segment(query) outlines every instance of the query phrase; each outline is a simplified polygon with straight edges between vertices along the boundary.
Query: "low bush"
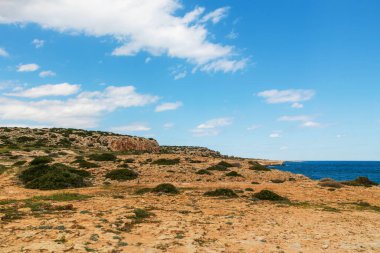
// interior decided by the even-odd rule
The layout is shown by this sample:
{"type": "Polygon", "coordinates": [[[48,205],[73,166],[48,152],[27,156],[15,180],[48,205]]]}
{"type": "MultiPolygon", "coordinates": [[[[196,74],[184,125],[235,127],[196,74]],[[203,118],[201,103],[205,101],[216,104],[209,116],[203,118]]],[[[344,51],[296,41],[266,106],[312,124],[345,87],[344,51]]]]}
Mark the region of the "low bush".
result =
{"type": "Polygon", "coordinates": [[[253,197],[254,197],[261,200],[278,201],[288,201],[288,199],[279,195],[276,193],[269,190],[263,190],[259,192],[254,194],[253,197]]]}
{"type": "Polygon", "coordinates": [[[212,173],[210,171],[203,169],[199,170],[195,173],[197,174],[202,175],[212,175],[212,173]]]}
{"type": "Polygon", "coordinates": [[[112,180],[124,181],[137,179],[136,178],[138,177],[138,173],[129,169],[117,169],[109,172],[104,176],[112,180]]]}
{"type": "Polygon", "coordinates": [[[226,176],[231,177],[243,177],[243,176],[235,171],[232,171],[228,173],[227,172],[226,176]]]}
{"type": "Polygon", "coordinates": [[[282,183],[283,183],[287,180],[277,179],[271,179],[273,180],[269,180],[273,183],[279,184],[282,183]]]}
{"type": "Polygon", "coordinates": [[[26,188],[45,190],[75,188],[87,186],[85,179],[91,175],[88,171],[79,170],[62,164],[57,163],[52,165],[42,164],[31,166],[27,169],[21,172],[19,176],[20,180],[24,183],[26,188]]]}
{"type": "Polygon", "coordinates": [[[208,191],[204,193],[205,196],[214,197],[221,197],[234,198],[238,197],[238,196],[233,190],[225,188],[221,188],[213,191],[208,191]]]}
{"type": "Polygon", "coordinates": [[[142,188],[137,190],[133,193],[136,195],[143,195],[143,194],[151,192],[153,190],[150,188],[142,188]]]}
{"type": "Polygon", "coordinates": [[[261,171],[271,171],[271,169],[265,166],[258,163],[258,162],[251,161],[248,163],[252,166],[249,167],[250,170],[261,171]]]}
{"type": "Polygon", "coordinates": [[[95,163],[90,162],[83,159],[78,159],[73,162],[73,163],[77,163],[80,168],[88,169],[93,168],[97,168],[101,166],[95,163]]]}
{"type": "Polygon", "coordinates": [[[232,164],[224,161],[222,161],[217,164],[218,165],[228,168],[233,167],[237,167],[232,164]]]}
{"type": "Polygon", "coordinates": [[[138,219],[143,219],[151,217],[153,214],[149,212],[144,209],[143,209],[137,208],[139,209],[134,209],[135,218],[138,219]]]}
{"type": "Polygon", "coordinates": [[[207,168],[207,170],[216,171],[228,171],[230,170],[226,167],[222,165],[216,164],[218,165],[214,165],[207,168]]]}
{"type": "Polygon", "coordinates": [[[322,187],[337,188],[335,189],[342,188],[344,185],[343,184],[332,179],[323,179],[317,184],[322,187]]]}
{"type": "Polygon", "coordinates": [[[151,192],[157,193],[174,194],[179,194],[179,190],[173,185],[168,183],[163,183],[165,184],[161,184],[152,189],[151,192]]]}
{"type": "Polygon", "coordinates": [[[91,160],[98,161],[115,161],[117,160],[117,156],[113,155],[115,154],[107,153],[103,153],[99,154],[93,154],[89,155],[89,159],[91,160]]]}
{"type": "Polygon", "coordinates": [[[22,160],[20,161],[18,161],[13,164],[13,166],[21,166],[25,164],[27,162],[22,160]]]}
{"type": "Polygon", "coordinates": [[[180,163],[180,159],[178,158],[173,159],[169,159],[161,158],[163,159],[159,159],[152,162],[151,164],[162,165],[167,165],[165,166],[171,165],[175,165],[180,163]]]}
{"type": "Polygon", "coordinates": [[[359,177],[355,179],[350,181],[345,181],[341,182],[342,184],[350,186],[359,186],[370,187],[379,185],[379,184],[375,182],[370,180],[366,177],[359,177]]]}
{"type": "Polygon", "coordinates": [[[135,159],[131,158],[127,158],[129,159],[125,159],[124,162],[127,163],[134,163],[135,161],[135,159]]]}
{"type": "Polygon", "coordinates": [[[37,196],[33,197],[33,199],[40,200],[59,201],[57,202],[64,201],[69,201],[84,200],[90,198],[91,198],[91,196],[79,194],[77,193],[59,193],[55,194],[46,196],[37,196]]]}
{"type": "Polygon", "coordinates": [[[46,156],[40,156],[42,157],[37,157],[33,159],[30,163],[30,165],[35,165],[46,164],[51,162],[54,160],[50,157],[46,156]]]}

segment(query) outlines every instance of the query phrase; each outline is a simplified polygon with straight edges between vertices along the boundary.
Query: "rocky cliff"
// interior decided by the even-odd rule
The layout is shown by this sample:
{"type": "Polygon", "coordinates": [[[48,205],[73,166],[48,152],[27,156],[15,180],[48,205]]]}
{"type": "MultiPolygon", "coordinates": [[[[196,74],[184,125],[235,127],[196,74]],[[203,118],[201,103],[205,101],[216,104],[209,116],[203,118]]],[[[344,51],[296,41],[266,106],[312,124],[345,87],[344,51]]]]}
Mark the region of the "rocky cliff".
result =
{"type": "Polygon", "coordinates": [[[125,135],[121,135],[112,133],[97,131],[88,131],[76,129],[49,128],[36,129],[11,127],[13,128],[3,127],[0,130],[0,146],[33,148],[34,147],[63,147],[92,148],[111,151],[123,151],[146,152],[159,152],[159,145],[157,141],[151,138],[148,139],[140,137],[125,135]]]}

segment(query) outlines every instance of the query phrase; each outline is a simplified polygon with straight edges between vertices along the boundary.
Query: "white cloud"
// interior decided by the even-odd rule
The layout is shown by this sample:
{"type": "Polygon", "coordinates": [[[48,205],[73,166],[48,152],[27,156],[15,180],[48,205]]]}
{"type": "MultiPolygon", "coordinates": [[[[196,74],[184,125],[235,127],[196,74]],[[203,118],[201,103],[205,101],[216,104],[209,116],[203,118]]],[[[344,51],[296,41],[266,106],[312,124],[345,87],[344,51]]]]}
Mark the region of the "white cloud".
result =
{"type": "Polygon", "coordinates": [[[35,38],[32,42],[32,43],[36,48],[40,48],[44,46],[45,42],[44,40],[36,39],[35,38]]]}
{"type": "Polygon", "coordinates": [[[24,64],[19,66],[17,71],[20,72],[33,72],[39,69],[39,65],[33,63],[31,64],[24,64]]]}
{"type": "Polygon", "coordinates": [[[105,114],[113,111],[119,108],[124,108],[144,106],[156,102],[159,97],[150,95],[140,94],[135,91],[135,87],[131,86],[124,86],[118,87],[112,86],[108,86],[105,90],[101,91],[85,92],[80,93],[74,98],[70,98],[63,100],[44,99],[36,101],[27,101],[4,97],[0,97],[0,120],[17,121],[31,121],[39,124],[43,124],[60,127],[83,127],[85,128],[97,126],[101,116],[105,114]]]}
{"type": "Polygon", "coordinates": [[[278,121],[287,121],[302,122],[301,127],[308,127],[310,128],[323,127],[323,125],[321,123],[314,121],[315,116],[301,115],[297,115],[295,116],[283,116],[278,119],[278,121]]]}
{"type": "Polygon", "coordinates": [[[141,123],[135,123],[133,124],[122,126],[112,128],[112,131],[121,132],[140,132],[147,131],[151,130],[151,128],[145,124],[141,123]]]}
{"type": "Polygon", "coordinates": [[[229,9],[231,8],[227,7],[221,7],[223,8],[219,8],[214,11],[209,13],[203,17],[201,21],[204,22],[210,21],[215,24],[219,22],[226,17],[227,17],[229,9]]]}
{"type": "Polygon", "coordinates": [[[215,118],[217,119],[212,119],[203,123],[199,125],[194,129],[191,130],[194,136],[199,136],[197,137],[206,136],[214,136],[219,135],[220,131],[221,128],[232,124],[233,120],[232,118],[215,118]]]}
{"type": "Polygon", "coordinates": [[[198,7],[191,11],[187,12],[182,16],[177,15],[184,7],[179,0],[64,0],[33,0],[25,1],[3,0],[0,3],[0,23],[7,24],[17,24],[34,23],[44,28],[71,34],[83,34],[96,37],[107,36],[114,37],[120,46],[113,50],[113,55],[120,56],[131,56],[143,51],[155,56],[162,55],[182,59],[203,69],[203,65],[213,66],[215,62],[227,62],[231,65],[239,65],[221,69],[216,67],[211,68],[216,71],[234,71],[243,67],[242,61],[237,58],[233,46],[224,45],[209,40],[210,35],[205,22],[217,23],[227,15],[228,7],[219,8],[204,15],[204,8],[198,7]]]}
{"type": "Polygon", "coordinates": [[[239,34],[237,33],[233,30],[228,34],[227,34],[226,38],[233,40],[238,38],[239,34]]]}
{"type": "Polygon", "coordinates": [[[265,99],[266,103],[272,104],[283,103],[292,103],[292,107],[295,108],[301,108],[304,106],[298,102],[307,101],[313,98],[315,94],[314,90],[293,89],[285,90],[280,90],[272,89],[274,90],[269,90],[263,91],[259,93],[258,94],[259,97],[263,97],[265,99]]]}
{"type": "Polygon", "coordinates": [[[304,105],[300,103],[296,102],[297,103],[294,103],[290,106],[293,108],[300,109],[304,107],[304,105]]]}
{"type": "Polygon", "coordinates": [[[9,55],[7,51],[3,48],[0,48],[0,57],[8,57],[9,55]]]}
{"type": "Polygon", "coordinates": [[[48,84],[39,86],[24,90],[21,90],[15,93],[8,93],[5,95],[10,96],[29,98],[36,98],[48,96],[66,96],[74,94],[78,92],[80,88],[80,85],[71,84],[67,83],[63,83],[59,84],[48,84]]]}
{"type": "Polygon", "coordinates": [[[174,77],[174,80],[177,80],[185,78],[187,75],[187,71],[185,71],[177,73],[174,77]]]}
{"type": "Polygon", "coordinates": [[[308,127],[313,128],[322,127],[322,124],[318,122],[312,121],[306,121],[301,125],[304,127],[308,127]]]}
{"type": "Polygon", "coordinates": [[[256,124],[249,126],[247,129],[247,130],[252,131],[253,131],[261,127],[260,125],[254,125],[256,124]]]}
{"type": "Polygon", "coordinates": [[[274,132],[270,134],[269,137],[272,138],[280,138],[281,137],[281,133],[279,132],[274,132]]]}
{"type": "Polygon", "coordinates": [[[55,76],[56,74],[55,72],[48,70],[46,71],[41,71],[39,74],[40,77],[42,78],[55,76]]]}
{"type": "Polygon", "coordinates": [[[227,72],[235,72],[243,69],[247,66],[248,59],[236,60],[220,59],[222,60],[217,60],[206,64],[201,67],[201,70],[207,72],[216,72],[221,71],[226,73],[227,72]]]}
{"type": "Polygon", "coordinates": [[[178,101],[177,102],[169,103],[163,103],[157,106],[156,105],[155,111],[157,112],[161,112],[171,110],[175,110],[182,106],[183,105],[182,102],[178,101]]]}

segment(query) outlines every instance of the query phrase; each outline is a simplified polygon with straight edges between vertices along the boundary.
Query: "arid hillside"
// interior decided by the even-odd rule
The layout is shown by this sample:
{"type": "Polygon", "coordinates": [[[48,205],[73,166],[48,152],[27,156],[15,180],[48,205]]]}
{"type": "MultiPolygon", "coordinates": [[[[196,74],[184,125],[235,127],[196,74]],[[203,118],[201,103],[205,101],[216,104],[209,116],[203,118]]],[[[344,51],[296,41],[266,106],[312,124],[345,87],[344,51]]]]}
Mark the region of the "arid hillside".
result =
{"type": "Polygon", "coordinates": [[[54,129],[0,128],[0,252],[279,252],[380,252],[380,187],[366,178],[341,183],[330,179],[315,181],[304,176],[273,169],[269,165],[282,162],[223,156],[218,152],[198,147],[160,147],[155,140],[107,133],[65,129],[54,129]]]}

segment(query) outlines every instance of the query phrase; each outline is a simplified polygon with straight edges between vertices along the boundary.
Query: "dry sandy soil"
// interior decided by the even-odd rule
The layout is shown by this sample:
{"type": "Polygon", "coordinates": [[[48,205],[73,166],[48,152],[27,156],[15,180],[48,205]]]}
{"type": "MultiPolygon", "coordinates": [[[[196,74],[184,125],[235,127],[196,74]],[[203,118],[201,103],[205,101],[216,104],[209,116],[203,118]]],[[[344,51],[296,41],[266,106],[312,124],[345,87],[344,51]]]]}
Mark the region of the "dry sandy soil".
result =
{"type": "MultiPolygon", "coordinates": [[[[317,182],[302,176],[276,170],[266,172],[249,170],[248,159],[228,159],[173,155],[143,154],[145,155],[118,155],[119,159],[133,158],[134,162],[129,165],[139,173],[138,179],[124,182],[105,180],[103,174],[116,168],[117,164],[113,162],[98,162],[102,167],[89,169],[94,176],[91,187],[54,191],[46,191],[26,189],[20,184],[16,175],[22,168],[13,167],[0,175],[0,217],[5,217],[5,210],[12,210],[20,216],[0,221],[0,252],[179,252],[380,252],[380,201],[380,187],[359,187],[347,186],[335,190],[319,186],[317,182]],[[240,167],[231,169],[244,177],[227,177],[223,171],[212,171],[213,175],[199,175],[194,172],[222,161],[233,163],[240,163],[240,167]],[[90,197],[80,200],[63,201],[34,199],[31,203],[38,202],[39,208],[24,204],[35,196],[48,196],[61,192],[68,193],[78,193],[90,197]],[[174,195],[148,193],[136,196],[135,191],[145,187],[153,187],[161,183],[171,183],[180,189],[180,194],[174,195]],[[269,189],[291,200],[287,203],[257,200],[251,196],[263,189],[269,189]],[[207,197],[202,194],[218,188],[229,188],[235,190],[239,197],[235,198],[207,197]],[[148,161],[163,158],[181,158],[181,164],[169,166],[154,165],[148,161]],[[138,217],[135,209],[144,209],[149,217],[138,217]],[[282,183],[272,183],[272,179],[286,180],[282,183]],[[365,201],[370,205],[357,205],[365,201]],[[44,203],[50,207],[43,208],[44,203]],[[252,184],[253,180],[259,184],[252,184]]],[[[55,158],[55,161],[70,164],[77,154],[71,150],[55,158]]],[[[30,161],[32,155],[44,155],[37,152],[20,152],[13,151],[12,155],[30,161]]],[[[14,162],[2,158],[2,164],[9,165],[14,162]]]]}

